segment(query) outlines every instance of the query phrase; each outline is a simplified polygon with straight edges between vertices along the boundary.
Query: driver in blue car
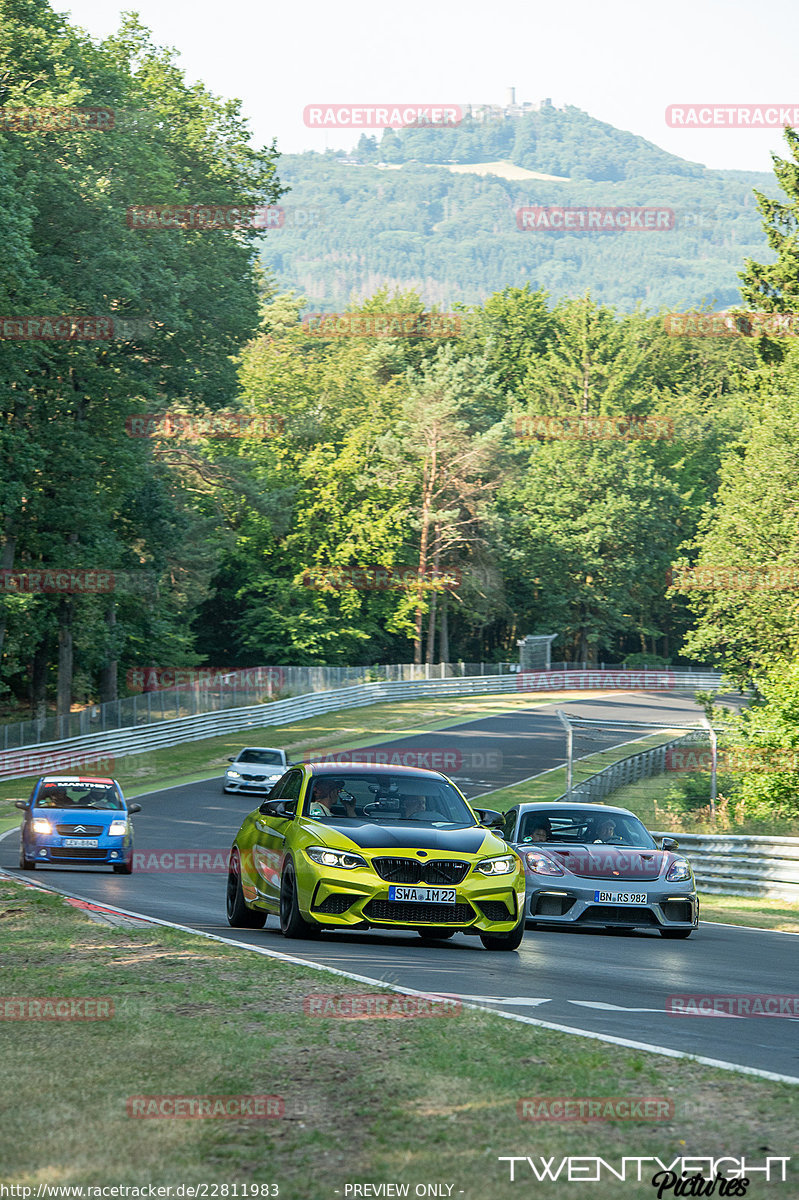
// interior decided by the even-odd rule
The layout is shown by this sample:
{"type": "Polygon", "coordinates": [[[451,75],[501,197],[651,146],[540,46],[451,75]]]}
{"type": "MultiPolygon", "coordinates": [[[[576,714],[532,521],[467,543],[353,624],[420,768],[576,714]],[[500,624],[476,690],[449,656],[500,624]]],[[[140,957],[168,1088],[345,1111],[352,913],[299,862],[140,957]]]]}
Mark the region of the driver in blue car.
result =
{"type": "Polygon", "coordinates": [[[336,815],[356,816],[355,801],[349,793],[340,794],[345,785],[343,779],[322,777],[315,781],[312,802],[309,809],[309,815],[313,817],[328,817],[336,815]]]}

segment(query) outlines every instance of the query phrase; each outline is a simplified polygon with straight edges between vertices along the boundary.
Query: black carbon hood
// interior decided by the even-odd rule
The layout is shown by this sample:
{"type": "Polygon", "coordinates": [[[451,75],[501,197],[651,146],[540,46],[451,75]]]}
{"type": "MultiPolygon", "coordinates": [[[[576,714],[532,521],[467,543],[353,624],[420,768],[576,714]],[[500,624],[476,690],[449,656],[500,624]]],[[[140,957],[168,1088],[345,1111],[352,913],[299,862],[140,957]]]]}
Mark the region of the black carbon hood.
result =
{"type": "Polygon", "coordinates": [[[478,853],[490,829],[475,827],[436,828],[405,821],[376,823],[348,820],[339,824],[325,823],[326,829],[333,828],[360,848],[369,850],[376,849],[424,850],[471,854],[478,853]]]}

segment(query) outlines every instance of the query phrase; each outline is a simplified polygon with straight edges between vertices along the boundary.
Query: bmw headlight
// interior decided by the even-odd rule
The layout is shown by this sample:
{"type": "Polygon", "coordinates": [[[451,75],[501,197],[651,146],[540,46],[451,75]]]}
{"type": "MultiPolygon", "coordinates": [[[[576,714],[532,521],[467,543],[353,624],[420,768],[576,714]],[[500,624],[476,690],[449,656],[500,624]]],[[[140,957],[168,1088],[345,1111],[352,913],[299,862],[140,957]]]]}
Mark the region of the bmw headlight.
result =
{"type": "Polygon", "coordinates": [[[678,858],[671,866],[666,876],[666,882],[675,882],[688,880],[692,878],[692,871],[689,861],[683,858],[678,858]]]}
{"type": "Polygon", "coordinates": [[[111,836],[120,836],[127,833],[127,820],[114,820],[109,824],[108,833],[111,836]]]}
{"type": "Polygon", "coordinates": [[[529,851],[524,854],[527,867],[533,873],[544,875],[557,876],[561,876],[565,874],[564,870],[555,862],[542,853],[529,851]]]}
{"type": "Polygon", "coordinates": [[[316,863],[328,867],[336,867],[346,869],[353,869],[367,866],[365,859],[358,855],[347,851],[335,850],[319,846],[310,846],[305,851],[309,858],[316,863]]]}
{"type": "Polygon", "coordinates": [[[226,778],[241,778],[241,774],[237,771],[231,768],[226,769],[226,778]]]}
{"type": "Polygon", "coordinates": [[[50,822],[43,818],[35,818],[32,822],[32,829],[35,834],[53,834],[53,828],[50,822]]]}
{"type": "Polygon", "coordinates": [[[491,876],[504,875],[515,872],[518,868],[518,860],[515,855],[507,855],[483,860],[475,865],[475,869],[484,875],[491,876]]]}

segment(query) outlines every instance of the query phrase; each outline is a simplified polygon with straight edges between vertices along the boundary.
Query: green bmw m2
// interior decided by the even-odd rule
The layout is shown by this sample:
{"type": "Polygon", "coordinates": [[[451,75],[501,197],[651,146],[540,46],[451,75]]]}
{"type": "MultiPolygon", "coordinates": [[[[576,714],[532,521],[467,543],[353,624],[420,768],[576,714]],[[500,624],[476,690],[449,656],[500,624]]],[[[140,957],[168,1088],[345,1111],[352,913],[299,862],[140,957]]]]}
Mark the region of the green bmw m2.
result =
{"type": "Polygon", "coordinates": [[[472,809],[457,788],[442,773],[414,768],[342,763],[292,766],[275,785],[268,798],[244,820],[230,852],[226,906],[229,925],[261,929],[270,913],[278,916],[282,933],[289,938],[311,937],[321,930],[387,929],[416,932],[428,940],[449,938],[457,932],[478,935],[488,950],[516,950],[524,934],[525,871],[519,855],[492,829],[502,825],[502,815],[487,809],[472,809]]]}

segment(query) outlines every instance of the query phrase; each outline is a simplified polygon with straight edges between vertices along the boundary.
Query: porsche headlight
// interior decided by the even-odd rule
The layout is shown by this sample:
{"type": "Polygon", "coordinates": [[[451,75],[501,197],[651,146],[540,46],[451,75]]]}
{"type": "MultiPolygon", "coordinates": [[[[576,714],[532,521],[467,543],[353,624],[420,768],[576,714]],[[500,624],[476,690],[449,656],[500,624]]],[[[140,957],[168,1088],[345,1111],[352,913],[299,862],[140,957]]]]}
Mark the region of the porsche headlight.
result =
{"type": "Polygon", "coordinates": [[[323,866],[350,869],[367,866],[365,859],[358,855],[347,851],[337,850],[319,846],[312,846],[307,848],[305,852],[311,860],[323,866]]]}
{"type": "Polygon", "coordinates": [[[518,861],[515,855],[504,855],[504,856],[486,859],[476,864],[475,869],[485,875],[490,876],[505,875],[516,871],[518,867],[518,861]]]}
{"type": "Polygon", "coordinates": [[[555,862],[542,853],[530,851],[524,854],[527,867],[530,871],[537,874],[555,876],[561,876],[565,874],[564,870],[555,862]]]}
{"type": "Polygon", "coordinates": [[[50,822],[43,818],[34,818],[32,822],[32,831],[37,834],[52,834],[53,828],[50,822]]]}
{"type": "Polygon", "coordinates": [[[687,859],[679,858],[672,865],[667,873],[666,878],[666,882],[675,882],[688,880],[692,878],[692,870],[690,864],[687,859]]]}

